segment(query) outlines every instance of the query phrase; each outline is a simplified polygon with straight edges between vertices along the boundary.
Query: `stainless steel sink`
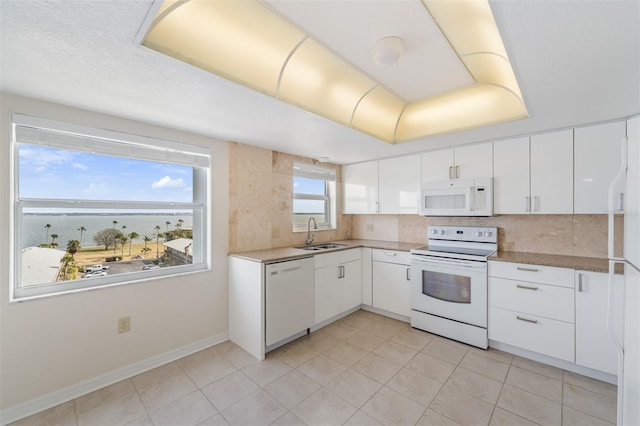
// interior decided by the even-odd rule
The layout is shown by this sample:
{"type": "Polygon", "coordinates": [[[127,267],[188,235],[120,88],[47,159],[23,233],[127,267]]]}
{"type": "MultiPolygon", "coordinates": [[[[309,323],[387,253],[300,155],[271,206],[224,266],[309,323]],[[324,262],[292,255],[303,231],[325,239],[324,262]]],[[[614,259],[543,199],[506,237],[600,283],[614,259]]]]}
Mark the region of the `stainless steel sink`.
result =
{"type": "Polygon", "coordinates": [[[298,249],[314,251],[324,250],[338,248],[344,247],[347,245],[343,244],[328,243],[326,244],[322,244],[306,246],[301,246],[293,247],[297,249],[298,249]]]}

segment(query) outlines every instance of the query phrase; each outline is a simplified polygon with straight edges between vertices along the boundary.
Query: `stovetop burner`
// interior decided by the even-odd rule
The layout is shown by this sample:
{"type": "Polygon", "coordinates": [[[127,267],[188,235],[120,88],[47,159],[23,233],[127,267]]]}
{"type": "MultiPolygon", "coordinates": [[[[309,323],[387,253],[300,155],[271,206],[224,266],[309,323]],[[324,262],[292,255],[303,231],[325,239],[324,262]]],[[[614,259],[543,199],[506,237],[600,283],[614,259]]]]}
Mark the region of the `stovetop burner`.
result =
{"type": "Polygon", "coordinates": [[[411,254],[419,255],[471,260],[486,261],[489,256],[497,251],[497,228],[487,227],[463,227],[441,226],[429,226],[428,231],[428,245],[411,250],[411,254]]]}

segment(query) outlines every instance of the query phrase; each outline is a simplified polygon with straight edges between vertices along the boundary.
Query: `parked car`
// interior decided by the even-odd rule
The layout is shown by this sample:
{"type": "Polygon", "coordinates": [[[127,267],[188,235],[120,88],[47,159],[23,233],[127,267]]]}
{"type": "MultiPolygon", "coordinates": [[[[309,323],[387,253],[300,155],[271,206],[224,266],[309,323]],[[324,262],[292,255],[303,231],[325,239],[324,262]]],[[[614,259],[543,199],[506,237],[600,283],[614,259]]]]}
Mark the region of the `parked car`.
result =
{"type": "Polygon", "coordinates": [[[85,269],[85,272],[89,272],[106,271],[109,267],[110,266],[100,264],[96,264],[91,266],[90,266],[85,269]]]}
{"type": "Polygon", "coordinates": [[[151,270],[160,269],[160,266],[153,264],[149,264],[144,266],[143,266],[142,270],[151,270]]]}
{"type": "Polygon", "coordinates": [[[106,276],[107,275],[107,271],[101,270],[99,271],[89,272],[85,273],[83,278],[90,278],[102,276],[106,276]]]}

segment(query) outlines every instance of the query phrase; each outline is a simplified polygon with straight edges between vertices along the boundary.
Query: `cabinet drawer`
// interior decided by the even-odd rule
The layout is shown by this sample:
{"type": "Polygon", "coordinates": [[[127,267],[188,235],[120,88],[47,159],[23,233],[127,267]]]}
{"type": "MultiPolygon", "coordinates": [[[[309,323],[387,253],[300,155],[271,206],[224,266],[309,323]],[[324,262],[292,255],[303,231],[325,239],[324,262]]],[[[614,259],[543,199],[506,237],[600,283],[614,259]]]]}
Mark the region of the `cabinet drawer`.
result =
{"type": "Polygon", "coordinates": [[[573,288],[573,277],[574,273],[573,269],[545,266],[507,262],[495,261],[490,261],[488,267],[488,276],[495,277],[547,284],[573,288]]]}
{"type": "Polygon", "coordinates": [[[410,265],[411,253],[403,251],[388,250],[374,249],[373,252],[373,260],[385,262],[406,265],[410,265]]]}
{"type": "Polygon", "coordinates": [[[490,306],[488,314],[488,335],[489,339],[556,358],[574,362],[575,358],[574,347],[574,324],[564,322],[527,314],[510,311],[490,306]]]}
{"type": "Polygon", "coordinates": [[[570,323],[574,323],[574,290],[569,288],[500,278],[490,277],[488,300],[489,306],[555,319],[570,323]]]}
{"type": "Polygon", "coordinates": [[[323,268],[329,266],[335,266],[339,265],[339,264],[361,259],[361,248],[353,248],[355,249],[341,250],[327,253],[317,254],[314,257],[314,268],[317,269],[323,268]]]}

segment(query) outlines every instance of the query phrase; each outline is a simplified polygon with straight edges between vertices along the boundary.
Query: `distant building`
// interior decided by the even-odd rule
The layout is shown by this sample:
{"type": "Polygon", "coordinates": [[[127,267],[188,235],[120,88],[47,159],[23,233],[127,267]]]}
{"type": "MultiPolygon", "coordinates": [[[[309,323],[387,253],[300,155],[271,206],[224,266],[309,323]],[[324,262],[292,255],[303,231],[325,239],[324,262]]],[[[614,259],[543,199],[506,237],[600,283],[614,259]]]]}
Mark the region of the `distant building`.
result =
{"type": "Polygon", "coordinates": [[[193,263],[193,240],[185,238],[180,238],[170,241],[166,241],[162,243],[165,248],[165,254],[166,254],[175,261],[184,264],[189,264],[193,263]]]}
{"type": "Polygon", "coordinates": [[[56,282],[60,269],[62,265],[61,261],[66,251],[49,248],[35,247],[28,247],[23,249],[22,254],[22,265],[21,286],[26,286],[56,282]]]}

